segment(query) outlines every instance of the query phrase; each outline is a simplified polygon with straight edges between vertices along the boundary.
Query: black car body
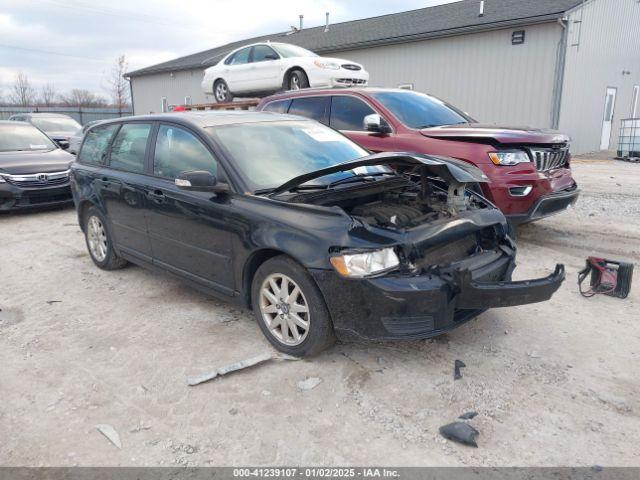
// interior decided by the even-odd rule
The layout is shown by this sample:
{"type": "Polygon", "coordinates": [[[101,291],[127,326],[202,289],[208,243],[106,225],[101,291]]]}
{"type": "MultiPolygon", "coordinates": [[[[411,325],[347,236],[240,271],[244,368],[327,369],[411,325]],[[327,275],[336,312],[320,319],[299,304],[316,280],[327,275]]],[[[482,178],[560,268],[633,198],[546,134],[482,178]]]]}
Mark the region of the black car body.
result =
{"type": "Polygon", "coordinates": [[[327,346],[334,333],[341,338],[390,339],[425,338],[453,329],[487,309],[548,300],[565,278],[561,264],[548,278],[523,282],[511,282],[516,250],[501,212],[480,196],[464,189],[466,184],[487,181],[479,169],[455,160],[404,153],[369,154],[335,131],[310,120],[270,113],[210,112],[133,117],[106,122],[88,130],[72,172],[72,189],[77,211],[94,262],[106,269],[121,267],[125,260],[174,274],[197,288],[253,308],[262,330],[277,349],[296,355],[313,354],[327,346]],[[187,135],[192,139],[188,148],[177,147],[187,135]],[[209,168],[203,157],[214,158],[216,168],[209,168]]]}
{"type": "Polygon", "coordinates": [[[34,113],[26,113],[16,114],[10,117],[9,120],[16,121],[24,121],[32,124],[44,132],[63,149],[68,149],[70,139],[77,131],[81,129],[81,125],[71,117],[67,115],[55,113],[50,113],[36,112],[34,113]]]}
{"type": "Polygon", "coordinates": [[[43,133],[32,125],[20,122],[0,121],[0,211],[14,210],[63,204],[72,202],[69,180],[70,165],[75,158],[57,146],[43,133]]]}

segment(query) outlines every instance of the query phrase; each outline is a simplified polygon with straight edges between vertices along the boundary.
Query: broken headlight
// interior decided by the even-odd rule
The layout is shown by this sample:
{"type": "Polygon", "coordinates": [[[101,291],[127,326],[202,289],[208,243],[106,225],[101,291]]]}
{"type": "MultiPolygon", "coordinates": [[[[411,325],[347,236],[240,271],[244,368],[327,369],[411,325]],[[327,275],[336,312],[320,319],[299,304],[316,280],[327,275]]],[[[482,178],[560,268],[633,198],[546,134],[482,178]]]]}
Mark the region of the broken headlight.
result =
{"type": "Polygon", "coordinates": [[[340,255],[332,256],[330,262],[336,271],[341,275],[345,277],[360,278],[379,274],[396,268],[400,263],[399,259],[392,247],[379,250],[375,250],[366,252],[346,252],[340,255]]]}
{"type": "Polygon", "coordinates": [[[522,150],[510,150],[508,151],[489,152],[489,157],[495,165],[511,166],[516,164],[530,162],[530,159],[526,152],[522,150]]]}

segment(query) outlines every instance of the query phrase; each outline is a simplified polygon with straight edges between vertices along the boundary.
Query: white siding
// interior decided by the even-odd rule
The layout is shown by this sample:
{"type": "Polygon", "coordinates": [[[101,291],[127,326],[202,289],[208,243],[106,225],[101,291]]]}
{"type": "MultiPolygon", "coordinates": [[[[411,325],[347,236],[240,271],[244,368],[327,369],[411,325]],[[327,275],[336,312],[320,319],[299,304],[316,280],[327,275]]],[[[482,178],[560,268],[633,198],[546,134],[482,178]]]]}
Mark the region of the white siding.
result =
{"type": "Polygon", "coordinates": [[[362,63],[371,75],[371,86],[395,87],[401,84],[413,83],[416,90],[433,94],[464,110],[481,122],[550,127],[556,55],[561,37],[561,26],[555,23],[542,24],[389,46],[374,47],[366,49],[337,52],[330,54],[362,63]],[[526,30],[525,44],[511,45],[511,33],[516,30],[526,30]]]}
{"type": "Polygon", "coordinates": [[[620,119],[631,116],[631,104],[634,85],[640,85],[640,3],[636,0],[593,0],[585,3],[584,8],[579,8],[569,14],[569,32],[560,120],[560,129],[569,133],[574,138],[573,149],[576,153],[599,150],[602,128],[606,87],[617,87],[617,94],[611,143],[611,149],[616,149],[620,119]],[[623,75],[624,70],[632,73],[623,75]]]}
{"type": "Polygon", "coordinates": [[[212,96],[205,96],[200,87],[203,75],[203,69],[161,73],[131,78],[134,111],[136,115],[162,112],[162,98],[166,96],[168,105],[184,105],[185,96],[190,96],[192,104],[211,102],[215,101],[212,96]]]}

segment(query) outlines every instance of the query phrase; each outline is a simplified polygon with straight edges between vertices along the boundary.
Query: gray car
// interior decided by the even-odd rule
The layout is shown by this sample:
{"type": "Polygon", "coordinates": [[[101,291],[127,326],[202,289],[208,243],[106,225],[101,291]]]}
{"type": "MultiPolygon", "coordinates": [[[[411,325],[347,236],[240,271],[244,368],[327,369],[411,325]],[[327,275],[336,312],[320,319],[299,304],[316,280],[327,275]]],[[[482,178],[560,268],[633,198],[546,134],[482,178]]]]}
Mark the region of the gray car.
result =
{"type": "Polygon", "coordinates": [[[69,146],[70,137],[83,127],[70,116],[57,113],[22,113],[11,116],[8,120],[17,121],[24,121],[32,124],[49,136],[53,140],[62,148],[66,150],[69,146]]]}

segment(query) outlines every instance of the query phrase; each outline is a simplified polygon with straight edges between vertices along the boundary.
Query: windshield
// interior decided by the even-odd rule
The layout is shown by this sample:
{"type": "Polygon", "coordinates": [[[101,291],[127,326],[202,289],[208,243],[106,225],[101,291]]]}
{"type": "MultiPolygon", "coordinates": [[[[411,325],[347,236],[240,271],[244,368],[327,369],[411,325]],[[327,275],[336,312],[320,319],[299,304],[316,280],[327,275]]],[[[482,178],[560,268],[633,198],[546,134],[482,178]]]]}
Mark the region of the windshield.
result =
{"type": "MultiPolygon", "coordinates": [[[[368,152],[337,132],[319,123],[310,121],[281,121],[230,125],[208,128],[210,135],[227,151],[252,191],[273,189],[298,176],[366,156],[368,152]]],[[[332,174],[308,182],[305,186],[315,185],[323,187],[332,182],[359,174],[371,174],[390,171],[385,166],[357,167],[351,171],[332,174]]]]}
{"type": "Polygon", "coordinates": [[[469,123],[473,120],[462,112],[434,97],[422,93],[411,91],[389,91],[385,92],[373,92],[371,95],[408,127],[417,129],[436,126],[469,123]]]}
{"type": "Polygon", "coordinates": [[[301,47],[296,46],[288,44],[270,44],[281,56],[285,58],[296,57],[316,57],[319,56],[312,52],[301,47]]]}
{"type": "Polygon", "coordinates": [[[0,152],[50,150],[57,148],[53,142],[43,133],[31,125],[26,123],[20,123],[18,124],[0,124],[0,152]]]}
{"type": "Polygon", "coordinates": [[[31,122],[36,126],[45,132],[57,132],[74,133],[80,129],[81,129],[81,125],[72,118],[58,117],[31,117],[31,122]]]}

